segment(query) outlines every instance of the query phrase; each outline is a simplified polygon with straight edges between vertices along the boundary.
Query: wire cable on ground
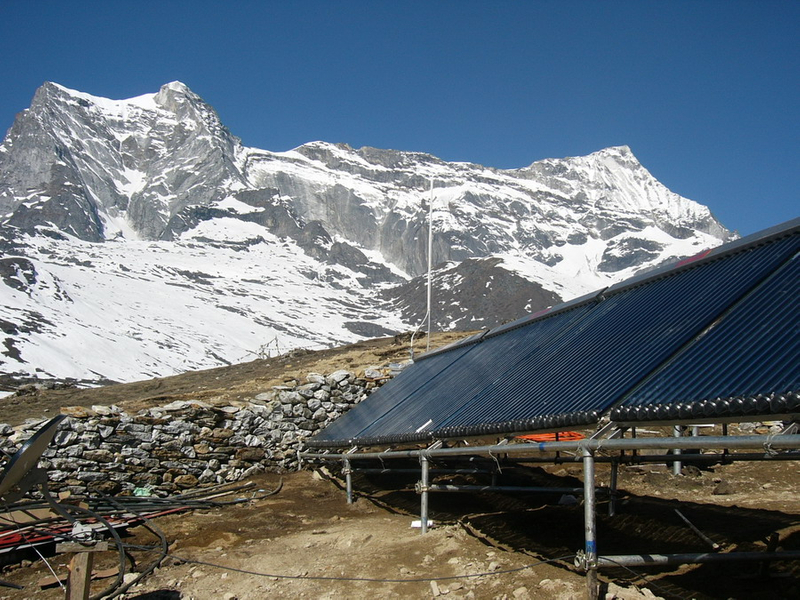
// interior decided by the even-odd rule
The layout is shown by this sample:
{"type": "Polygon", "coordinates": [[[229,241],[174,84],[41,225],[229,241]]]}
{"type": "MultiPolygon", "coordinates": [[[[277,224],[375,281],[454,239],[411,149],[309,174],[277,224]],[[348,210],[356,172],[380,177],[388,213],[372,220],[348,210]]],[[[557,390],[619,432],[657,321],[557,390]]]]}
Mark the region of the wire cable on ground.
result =
{"type": "MultiPolygon", "coordinates": [[[[60,505],[68,512],[77,512],[101,525],[103,529],[107,530],[113,540],[118,554],[119,564],[118,572],[114,582],[104,590],[89,597],[89,600],[100,600],[109,594],[122,583],[125,569],[125,554],[122,541],[116,530],[104,517],[90,509],[75,505],[60,505]]],[[[59,540],[75,542],[87,546],[91,545],[91,541],[79,536],[73,535],[71,531],[62,530],[52,536],[53,541],[59,540]]],[[[64,589],[63,583],[50,564],[39,551],[35,543],[28,542],[29,538],[20,526],[19,533],[42,559],[59,585],[64,589]]],[[[44,532],[44,530],[37,529],[36,525],[30,526],[26,524],[27,533],[33,535],[44,532]]],[[[66,521],[61,516],[53,519],[45,519],[41,521],[66,521]]],[[[13,519],[13,511],[6,505],[7,514],[13,519]]]]}
{"type": "MultiPolygon", "coordinates": [[[[168,554],[169,544],[165,535],[162,530],[153,523],[147,517],[128,508],[132,512],[142,521],[142,526],[146,528],[158,538],[160,543],[160,549],[154,546],[138,547],[138,549],[148,551],[157,551],[159,554],[157,558],[145,568],[140,570],[135,578],[112,590],[110,594],[107,598],[113,598],[118,596],[125,592],[155,570],[162,562],[168,554]]],[[[111,504],[120,505],[113,497],[103,496],[111,504]]],[[[127,553],[127,549],[133,546],[124,543],[121,549],[127,553]]]]}
{"type": "MultiPolygon", "coordinates": [[[[42,554],[35,545],[31,544],[31,546],[55,579],[62,590],[66,592],[66,589],[50,563],[42,554]]],[[[17,531],[25,542],[29,543],[24,531],[13,517],[13,512],[8,509],[8,504],[5,507],[9,518],[16,527],[17,531]]]]}
{"type": "MultiPolygon", "coordinates": [[[[113,583],[102,591],[90,596],[88,600],[100,600],[108,595],[122,583],[124,577],[126,556],[124,550],[122,541],[116,529],[101,515],[89,509],[80,506],[72,505],[62,505],[67,511],[73,510],[87,515],[102,525],[109,533],[112,538],[117,549],[119,561],[119,567],[117,575],[113,583]]],[[[70,533],[63,537],[81,543],[86,543],[86,541],[79,538],[75,538],[70,533]]]]}
{"type": "MultiPolygon", "coordinates": [[[[147,517],[182,510],[218,508],[262,499],[278,493],[284,484],[282,478],[273,490],[253,489],[254,483],[235,485],[225,484],[170,497],[112,497],[104,495],[100,498],[72,498],[85,502],[88,506],[59,503],[63,510],[81,515],[86,519],[93,521],[106,530],[119,557],[119,565],[114,582],[99,593],[91,596],[90,600],[118,597],[157,568],[168,554],[168,543],[166,535],[147,517]],[[117,519],[131,516],[158,539],[158,544],[151,546],[136,546],[123,543],[115,528],[135,525],[134,521],[120,523],[117,519]],[[135,565],[135,559],[129,552],[129,548],[157,553],[156,557],[130,581],[124,582],[127,558],[135,565]],[[227,500],[220,498],[247,491],[246,495],[227,500]]],[[[19,535],[20,539],[37,553],[50,571],[58,585],[65,589],[61,579],[36,546],[43,543],[57,541],[70,541],[87,544],[87,540],[72,534],[70,521],[63,515],[39,518],[32,513],[37,509],[53,509],[47,501],[36,500],[3,505],[14,527],[0,527],[0,537],[13,532],[19,535]],[[22,524],[13,519],[14,511],[19,511],[29,516],[30,520],[22,524]]]]}

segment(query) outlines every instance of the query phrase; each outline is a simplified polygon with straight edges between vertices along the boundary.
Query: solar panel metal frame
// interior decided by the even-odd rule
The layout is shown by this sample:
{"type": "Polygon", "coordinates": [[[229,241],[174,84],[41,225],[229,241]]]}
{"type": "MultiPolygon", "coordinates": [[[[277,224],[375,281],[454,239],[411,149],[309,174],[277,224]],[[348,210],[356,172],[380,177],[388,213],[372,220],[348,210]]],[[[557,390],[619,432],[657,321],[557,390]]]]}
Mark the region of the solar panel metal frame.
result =
{"type": "MultiPolygon", "coordinates": [[[[678,287],[693,292],[683,298],[690,302],[667,307],[658,297],[660,281],[677,273],[649,278],[644,282],[608,290],[603,300],[582,320],[586,330],[577,330],[573,337],[565,339],[566,347],[554,350],[552,355],[536,361],[533,366],[543,371],[540,377],[526,377],[524,373],[507,387],[510,392],[520,394],[511,407],[492,413],[485,410],[497,405],[498,401],[485,398],[475,402],[474,415],[465,417],[464,408],[453,415],[452,421],[460,421],[460,425],[436,432],[436,437],[449,437],[509,433],[562,426],[591,424],[626,391],[692,339],[697,330],[715,319],[736,297],[750,289],[759,275],[747,267],[765,258],[764,254],[740,253],[729,260],[710,260],[694,266],[692,274],[682,270],[683,279],[678,287]],[[661,319],[659,326],[652,334],[662,339],[664,343],[634,335],[621,336],[619,327],[615,327],[615,303],[641,293],[651,298],[643,301],[634,298],[632,307],[622,311],[620,325],[631,321],[630,310],[654,323],[661,319]],[[697,290],[697,285],[687,286],[686,277],[694,277],[702,285],[708,276],[707,269],[722,271],[715,278],[739,276],[739,287],[728,281],[728,290],[720,288],[697,290]],[[685,323],[683,331],[676,331],[681,324],[676,312],[690,309],[682,319],[685,323]],[[522,416],[528,410],[536,415],[533,419],[522,416]],[[574,374],[580,370],[585,377],[584,382],[574,374]],[[702,298],[700,291],[706,293],[702,306],[697,300],[702,298]],[[674,311],[671,317],[665,319],[667,309],[674,311]],[[608,353],[608,359],[604,360],[603,353],[608,353]]],[[[782,260],[783,253],[778,251],[768,264],[782,260]]],[[[647,331],[631,330],[636,334],[647,331]]]]}
{"type": "Polygon", "coordinates": [[[800,255],[796,254],[776,270],[760,285],[727,311],[718,321],[698,335],[697,339],[650,377],[644,380],[609,413],[614,422],[681,421],[714,418],[736,419],[767,415],[788,417],[800,413],[800,338],[798,331],[800,308],[797,292],[797,283],[800,279],[800,255]],[[760,327],[751,326],[757,318],[760,327]]]}
{"type": "MultiPolygon", "coordinates": [[[[796,240],[782,245],[795,247],[800,219],[795,220],[701,254],[669,266],[626,281],[606,289],[476,335],[418,358],[414,365],[340,420],[355,422],[353,411],[362,411],[358,432],[351,425],[347,439],[337,433],[336,422],[308,442],[308,446],[338,446],[409,442],[570,427],[595,423],[604,412],[624,398],[693,342],[698,334],[717,320],[731,305],[735,304],[771,275],[793,253],[779,247],[783,238],[796,240]],[[608,327],[602,316],[613,312],[615,303],[625,303],[626,297],[639,294],[652,295],[652,289],[660,287],[659,281],[680,276],[691,278],[686,272],[726,270],[725,263],[746,263],[736,272],[736,264],[730,267],[741,280],[738,288],[679,336],[648,363],[628,376],[629,380],[617,385],[616,393],[597,401],[576,403],[573,398],[568,408],[561,403],[556,411],[531,417],[499,419],[481,412],[490,402],[482,406],[474,398],[450,400],[445,408],[431,410],[430,426],[413,429],[411,423],[403,424],[403,417],[413,415],[417,423],[427,407],[431,407],[431,387],[447,387],[447,374],[452,374],[469,364],[461,360],[479,357],[481,346],[494,346],[493,340],[522,328],[541,326],[542,322],[580,307],[592,306],[579,320],[585,327],[608,327]],[[446,367],[438,371],[429,367],[423,377],[413,374],[428,360],[438,363],[441,356],[455,351],[455,360],[446,360],[446,367]],[[750,267],[763,269],[749,279],[747,262],[758,263],[759,253],[769,255],[766,250],[750,251],[777,243],[772,249],[780,256],[759,259],[769,264],[750,267]],[[393,383],[401,390],[402,400],[379,399],[384,395],[391,396],[393,383]],[[422,402],[416,392],[428,397],[422,402]],[[450,411],[449,417],[443,420],[442,414],[450,411]],[[470,417],[470,401],[475,409],[470,417]],[[375,418],[375,406],[380,414],[375,418]],[[722,266],[708,267],[715,263],[722,266]]],[[[553,355],[551,368],[563,367],[564,361],[553,355]]],[[[564,344],[569,335],[556,333],[550,341],[560,340],[564,344]]],[[[577,335],[574,342],[586,345],[586,340],[577,335]]],[[[569,328],[580,329],[579,324],[569,321],[569,328]]],[[[651,303],[644,302],[643,309],[652,310],[651,303]]],[[[549,352],[557,354],[558,348],[550,348],[549,352]]],[[[519,409],[509,416],[520,416],[519,409]]]]}
{"type": "Polygon", "coordinates": [[[447,367],[471,349],[474,344],[461,344],[450,348],[447,352],[439,352],[423,363],[413,365],[414,373],[408,368],[380,388],[379,393],[375,393],[335,421],[308,441],[309,445],[320,447],[338,447],[352,445],[364,429],[393,410],[422,387],[429,384],[432,378],[440,377],[447,367]],[[357,407],[368,407],[369,413],[363,408],[356,412],[357,407]]]}

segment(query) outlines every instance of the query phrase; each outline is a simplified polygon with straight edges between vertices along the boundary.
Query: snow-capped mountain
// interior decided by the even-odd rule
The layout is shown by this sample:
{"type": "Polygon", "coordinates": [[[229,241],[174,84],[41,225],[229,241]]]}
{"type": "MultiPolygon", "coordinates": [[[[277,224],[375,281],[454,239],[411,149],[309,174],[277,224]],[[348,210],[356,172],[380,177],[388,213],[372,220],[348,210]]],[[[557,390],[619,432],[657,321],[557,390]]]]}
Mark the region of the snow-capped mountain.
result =
{"type": "Polygon", "coordinates": [[[425,314],[424,274],[427,268],[427,222],[432,214],[435,285],[433,320],[440,328],[470,329],[495,324],[625,279],[635,273],[722,243],[732,236],[705,207],[670,192],[645,169],[626,146],[608,148],[584,157],[542,160],[520,169],[502,170],[469,163],[448,163],[428,154],[313,142],[283,153],[245,147],[223,126],[214,110],[179,81],[150,94],[126,100],[107,100],[46,82],[36,93],[30,108],[19,114],[0,147],[0,331],[0,368],[5,376],[124,381],[235,362],[297,347],[317,348],[414,328],[425,314]]]}

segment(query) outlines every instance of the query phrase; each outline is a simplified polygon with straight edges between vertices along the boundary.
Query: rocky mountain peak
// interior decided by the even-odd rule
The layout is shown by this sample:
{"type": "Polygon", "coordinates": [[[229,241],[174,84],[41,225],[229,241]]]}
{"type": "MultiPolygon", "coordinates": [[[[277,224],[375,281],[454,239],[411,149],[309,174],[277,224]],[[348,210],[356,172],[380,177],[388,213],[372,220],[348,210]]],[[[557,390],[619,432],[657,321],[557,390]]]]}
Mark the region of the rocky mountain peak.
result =
{"type": "Polygon", "coordinates": [[[166,94],[171,92],[187,96],[193,96],[199,99],[199,97],[191,91],[189,87],[184,83],[180,81],[176,80],[165,84],[161,86],[157,95],[162,94],[166,94]]]}
{"type": "Polygon", "coordinates": [[[75,91],[54,83],[45,83],[36,93],[31,107],[17,118],[4,143],[5,153],[0,154],[0,210],[9,215],[8,223],[28,232],[51,227],[88,241],[100,241],[121,235],[148,239],[169,238],[182,228],[180,213],[190,206],[205,205],[219,194],[224,185],[241,180],[242,176],[235,164],[241,144],[221,123],[215,111],[183,83],[171,82],[155,93],[124,100],[110,100],[75,91]]]}
{"type": "Polygon", "coordinates": [[[632,275],[720,243],[731,235],[704,206],[676,195],[657,181],[626,146],[609,147],[586,156],[536,161],[523,169],[499,169],[465,162],[451,163],[429,154],[315,141],[283,153],[245,147],[223,125],[214,109],[177,80],[152,93],[125,100],[109,100],[47,82],[37,91],[30,108],[20,113],[0,146],[0,245],[8,256],[0,277],[0,360],[6,372],[46,373],[54,377],[125,380],[242,360],[268,342],[281,349],[336,344],[415,327],[421,317],[429,219],[432,214],[433,257],[438,283],[434,321],[441,329],[489,326],[614,283],[632,275]],[[92,349],[76,358],[70,339],[92,349]]]}

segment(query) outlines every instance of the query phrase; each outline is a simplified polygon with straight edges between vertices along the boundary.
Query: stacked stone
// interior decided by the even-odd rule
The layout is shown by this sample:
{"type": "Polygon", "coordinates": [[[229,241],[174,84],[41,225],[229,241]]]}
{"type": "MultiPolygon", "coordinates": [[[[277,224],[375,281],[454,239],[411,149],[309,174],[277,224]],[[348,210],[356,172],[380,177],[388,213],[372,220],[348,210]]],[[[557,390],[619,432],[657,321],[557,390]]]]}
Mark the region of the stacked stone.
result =
{"type": "MultiPolygon", "coordinates": [[[[259,472],[292,470],[298,467],[297,451],[302,441],[327,425],[364,399],[387,378],[386,370],[369,368],[361,378],[348,371],[337,371],[327,376],[311,372],[303,383],[292,381],[246,400],[229,402],[221,405],[190,400],[178,401],[130,415],[115,406],[73,407],[61,410],[69,415],[60,425],[52,443],[44,453],[39,465],[47,471],[51,489],[82,495],[89,493],[166,495],[199,486],[238,481],[259,472]]],[[[30,420],[17,429],[0,423],[0,449],[13,454],[46,420],[30,420]]]]}

